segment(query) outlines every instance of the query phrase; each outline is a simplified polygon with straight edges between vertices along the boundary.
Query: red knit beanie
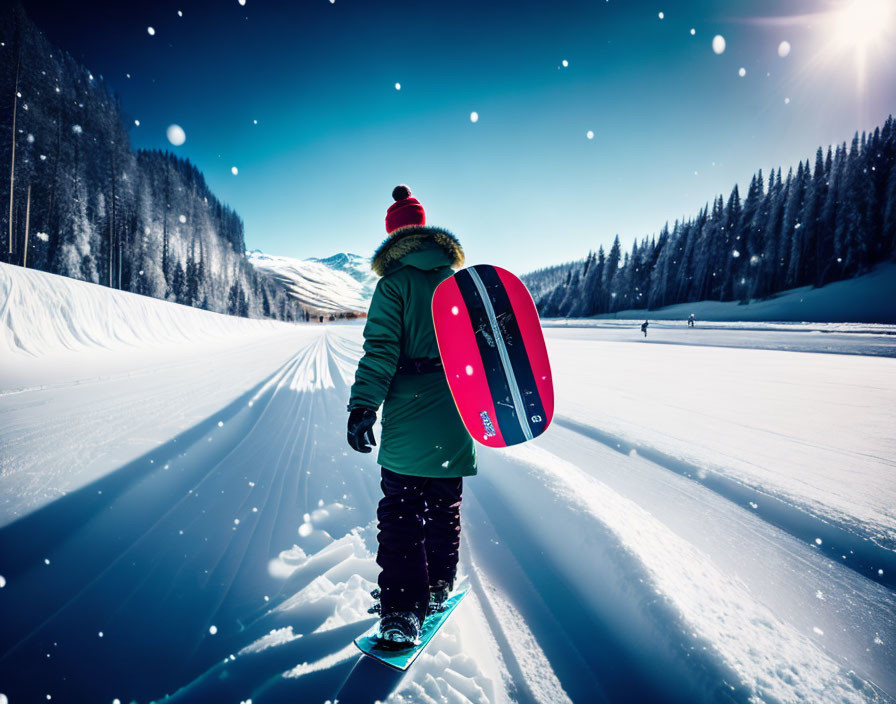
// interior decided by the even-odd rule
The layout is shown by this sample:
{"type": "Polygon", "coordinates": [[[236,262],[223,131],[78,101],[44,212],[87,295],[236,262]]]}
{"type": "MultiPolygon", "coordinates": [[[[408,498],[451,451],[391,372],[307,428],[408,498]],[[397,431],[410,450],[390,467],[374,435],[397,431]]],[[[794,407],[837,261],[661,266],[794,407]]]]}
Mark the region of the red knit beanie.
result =
{"type": "Polygon", "coordinates": [[[425,211],[417,199],[412,197],[410,189],[404,185],[399,185],[393,190],[392,195],[395,201],[389,208],[385,219],[386,233],[391,233],[399,228],[410,225],[425,225],[425,211]]]}

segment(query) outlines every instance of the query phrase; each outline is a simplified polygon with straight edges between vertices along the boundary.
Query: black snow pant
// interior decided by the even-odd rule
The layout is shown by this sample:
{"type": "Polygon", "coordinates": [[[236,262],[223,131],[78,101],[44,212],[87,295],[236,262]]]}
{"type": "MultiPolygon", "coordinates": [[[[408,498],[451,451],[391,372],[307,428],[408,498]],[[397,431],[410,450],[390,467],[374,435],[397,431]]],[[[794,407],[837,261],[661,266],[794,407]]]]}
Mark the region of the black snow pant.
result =
{"type": "Polygon", "coordinates": [[[433,478],[404,475],[382,468],[381,487],[384,493],[377,510],[379,532],[377,562],[381,569],[379,581],[382,614],[398,611],[412,611],[423,621],[428,607],[430,586],[441,580],[452,583],[456,574],[460,540],[460,509],[462,489],[462,478],[433,478]]]}

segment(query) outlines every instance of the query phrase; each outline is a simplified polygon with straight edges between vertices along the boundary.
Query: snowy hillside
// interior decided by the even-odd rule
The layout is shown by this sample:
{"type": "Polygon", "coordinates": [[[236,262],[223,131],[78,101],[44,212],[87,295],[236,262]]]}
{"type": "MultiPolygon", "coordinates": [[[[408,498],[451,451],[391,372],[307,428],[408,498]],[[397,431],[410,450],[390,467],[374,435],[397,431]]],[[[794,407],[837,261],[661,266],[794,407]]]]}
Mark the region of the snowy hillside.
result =
{"type": "Polygon", "coordinates": [[[803,287],[782,292],[768,299],[742,304],[736,301],[705,301],[672,305],[655,310],[624,310],[617,313],[597,316],[598,319],[616,318],[623,319],[684,320],[692,313],[701,321],[766,321],[896,323],[896,263],[881,264],[871,273],[852,279],[831,283],[821,288],[803,287]]]}
{"type": "Polygon", "coordinates": [[[359,656],[351,641],[374,622],[366,612],[376,577],[376,504],[380,490],[376,456],[351,453],[345,442],[345,404],[361,345],[361,325],[285,325],[236,320],[153,301],[34,272],[0,266],[3,340],[0,391],[0,692],[10,701],[323,702],[408,704],[654,702],[848,702],[896,702],[896,486],[894,482],[895,338],[839,332],[844,354],[818,354],[828,335],[771,330],[698,329],[690,344],[684,330],[660,328],[645,340],[635,328],[548,328],[547,335],[557,394],[555,424],[538,440],[507,451],[480,450],[480,475],[465,480],[461,564],[473,591],[405,676],[359,656]],[[787,335],[802,336],[805,353],[771,350],[787,335]],[[871,338],[890,347],[874,357],[858,353],[871,338]],[[22,384],[43,374],[53,383],[22,384]]]}
{"type": "Polygon", "coordinates": [[[325,258],[308,258],[308,262],[318,262],[335,271],[344,272],[362,284],[371,294],[378,278],[372,271],[370,258],[350,253],[341,253],[325,258]]]}
{"type": "Polygon", "coordinates": [[[369,260],[354,254],[339,254],[323,259],[310,259],[302,260],[265,254],[257,249],[247,254],[249,261],[255,268],[268,274],[281,284],[291,295],[305,307],[316,311],[329,312],[366,312],[377,278],[370,269],[369,260]]]}

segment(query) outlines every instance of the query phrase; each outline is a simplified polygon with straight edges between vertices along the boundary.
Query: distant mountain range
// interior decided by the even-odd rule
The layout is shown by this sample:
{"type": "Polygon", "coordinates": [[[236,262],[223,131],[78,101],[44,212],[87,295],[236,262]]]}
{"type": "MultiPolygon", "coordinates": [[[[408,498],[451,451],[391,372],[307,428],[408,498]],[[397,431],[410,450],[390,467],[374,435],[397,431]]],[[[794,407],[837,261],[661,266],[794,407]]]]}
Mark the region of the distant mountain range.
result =
{"type": "Polygon", "coordinates": [[[283,287],[290,297],[312,312],[329,313],[366,312],[378,277],[370,270],[370,259],[351,253],[341,253],[325,258],[298,259],[266,254],[257,249],[246,254],[250,264],[283,287]]]}

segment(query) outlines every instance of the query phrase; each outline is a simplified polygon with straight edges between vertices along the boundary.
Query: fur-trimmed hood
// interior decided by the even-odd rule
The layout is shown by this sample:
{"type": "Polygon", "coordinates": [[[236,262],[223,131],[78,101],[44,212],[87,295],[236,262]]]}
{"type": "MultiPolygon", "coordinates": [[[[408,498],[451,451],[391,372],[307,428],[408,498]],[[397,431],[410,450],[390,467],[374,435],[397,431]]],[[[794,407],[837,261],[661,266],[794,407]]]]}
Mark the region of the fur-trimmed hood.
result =
{"type": "Polygon", "coordinates": [[[457,238],[446,230],[436,227],[412,225],[397,229],[386,238],[373,255],[371,265],[372,270],[381,277],[394,270],[403,258],[412,254],[429,250],[441,251],[447,259],[445,263],[453,268],[459,268],[463,266],[465,259],[463,250],[457,238]]]}

